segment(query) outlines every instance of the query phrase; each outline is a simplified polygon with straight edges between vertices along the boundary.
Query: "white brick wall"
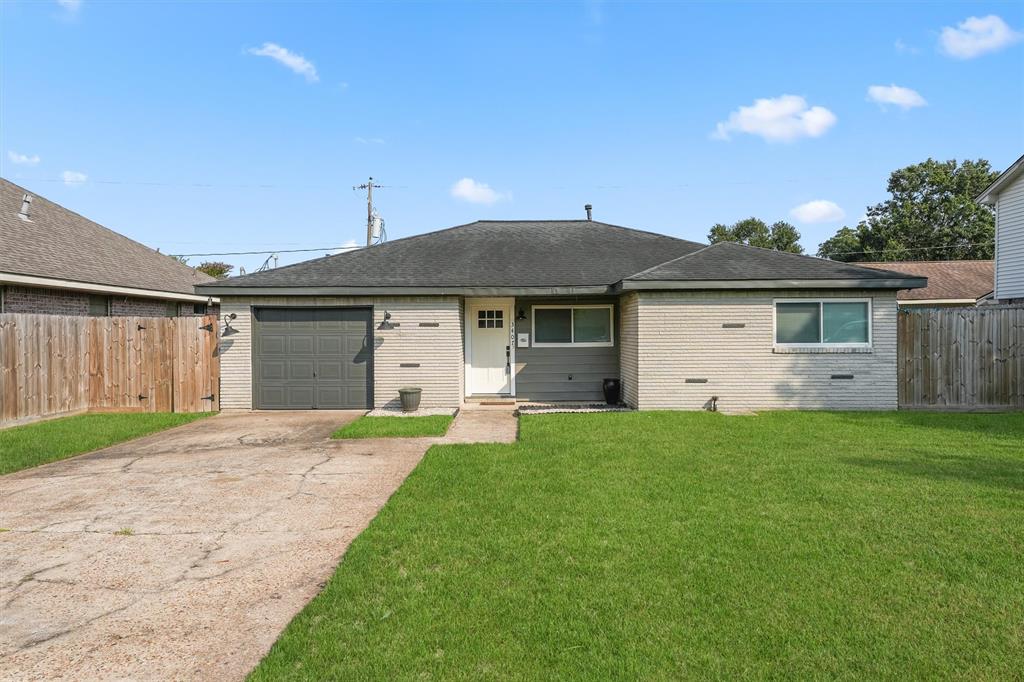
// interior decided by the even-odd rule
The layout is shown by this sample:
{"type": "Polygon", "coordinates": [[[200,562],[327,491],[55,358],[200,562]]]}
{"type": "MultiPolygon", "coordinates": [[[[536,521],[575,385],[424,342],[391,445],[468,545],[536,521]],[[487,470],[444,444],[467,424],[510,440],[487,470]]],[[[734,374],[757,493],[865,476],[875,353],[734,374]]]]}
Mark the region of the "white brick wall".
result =
{"type": "Polygon", "coordinates": [[[629,406],[636,407],[638,403],[638,325],[639,295],[635,293],[630,293],[622,296],[620,300],[620,328],[619,332],[620,354],[620,372],[622,387],[622,399],[629,406]]]}
{"type": "Polygon", "coordinates": [[[623,373],[627,401],[642,409],[702,409],[713,395],[718,396],[720,410],[807,409],[897,409],[896,340],[896,292],[851,291],[826,291],[640,292],[637,312],[638,382],[628,381],[627,314],[628,300],[623,301],[623,373]],[[844,297],[873,298],[873,347],[871,353],[827,353],[801,354],[773,352],[773,299],[785,297],[805,298],[814,297],[831,298],[844,297]],[[854,374],[853,380],[832,379],[831,374],[854,374]],[[743,328],[723,329],[725,323],[745,323],[743,328]],[[637,395],[632,396],[628,385],[638,383],[637,395]],[[708,379],[707,383],[685,383],[686,379],[708,379]]]}
{"type": "Polygon", "coordinates": [[[417,386],[423,389],[421,404],[425,407],[456,407],[462,402],[461,380],[463,361],[460,301],[457,297],[263,297],[222,297],[221,313],[238,315],[231,325],[238,332],[221,338],[221,405],[223,409],[252,409],[252,306],[321,306],[372,305],[374,309],[374,401],[376,406],[398,404],[398,387],[417,386]],[[381,328],[385,310],[391,312],[393,328],[381,328]],[[400,367],[402,363],[418,363],[420,367],[400,367]],[[418,326],[422,323],[438,323],[438,326],[418,326]]]}

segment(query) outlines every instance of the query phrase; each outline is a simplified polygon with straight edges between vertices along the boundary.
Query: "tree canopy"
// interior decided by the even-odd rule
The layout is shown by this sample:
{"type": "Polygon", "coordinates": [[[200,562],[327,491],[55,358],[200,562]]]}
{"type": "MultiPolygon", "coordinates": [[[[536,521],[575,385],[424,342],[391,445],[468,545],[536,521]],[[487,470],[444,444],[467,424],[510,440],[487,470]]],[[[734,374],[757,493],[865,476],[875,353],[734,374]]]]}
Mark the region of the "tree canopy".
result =
{"type": "Polygon", "coordinates": [[[735,242],[763,248],[794,253],[803,253],[803,249],[799,242],[800,234],[794,226],[784,221],[777,221],[770,226],[754,216],[737,222],[729,226],[722,224],[715,224],[708,233],[708,241],[713,244],[724,241],[735,242]]]}
{"type": "Polygon", "coordinates": [[[999,176],[985,159],[941,162],[930,158],[926,161],[896,170],[890,175],[887,188],[891,198],[867,208],[866,218],[855,227],[844,226],[832,237],[819,245],[818,256],[846,262],[867,261],[992,259],[994,251],[994,215],[990,209],[977,203],[974,199],[999,176]]]}
{"type": "Polygon", "coordinates": [[[223,262],[213,261],[205,261],[195,268],[197,270],[218,279],[225,279],[230,273],[234,266],[223,262]]]}

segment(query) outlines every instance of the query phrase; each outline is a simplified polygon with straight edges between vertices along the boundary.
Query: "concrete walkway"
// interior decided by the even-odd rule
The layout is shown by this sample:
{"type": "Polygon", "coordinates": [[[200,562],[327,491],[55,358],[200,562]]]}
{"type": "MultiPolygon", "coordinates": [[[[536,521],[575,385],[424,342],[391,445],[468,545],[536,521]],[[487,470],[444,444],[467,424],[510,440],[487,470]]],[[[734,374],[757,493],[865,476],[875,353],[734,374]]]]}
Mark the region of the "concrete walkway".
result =
{"type": "Polygon", "coordinates": [[[508,443],[515,442],[518,434],[518,420],[514,413],[514,406],[491,407],[487,406],[462,407],[447,433],[439,442],[446,443],[508,443]]]}

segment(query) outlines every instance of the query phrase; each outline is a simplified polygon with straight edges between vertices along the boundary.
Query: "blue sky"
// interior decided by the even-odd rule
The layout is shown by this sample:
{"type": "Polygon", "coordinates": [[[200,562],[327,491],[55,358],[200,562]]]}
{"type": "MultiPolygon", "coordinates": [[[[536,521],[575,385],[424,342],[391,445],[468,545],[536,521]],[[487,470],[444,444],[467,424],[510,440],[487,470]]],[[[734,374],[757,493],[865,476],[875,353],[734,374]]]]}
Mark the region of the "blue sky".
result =
{"type": "MultiPolygon", "coordinates": [[[[1000,170],[1024,152],[1024,5],[1019,3],[789,4],[444,3],[440,4],[26,2],[4,0],[0,7],[0,166],[4,176],[131,237],[170,253],[317,248],[359,241],[365,233],[365,197],[350,188],[372,175],[385,186],[375,195],[391,239],[481,219],[583,218],[583,203],[594,203],[595,219],[703,241],[711,224],[753,216],[796,223],[810,252],[844,223],[855,224],[868,204],[883,200],[889,171],[928,158],[987,158],[1000,170]]],[[[252,270],[263,256],[225,256],[221,259],[252,270]]],[[[281,254],[282,265],[321,254],[281,254]]]]}

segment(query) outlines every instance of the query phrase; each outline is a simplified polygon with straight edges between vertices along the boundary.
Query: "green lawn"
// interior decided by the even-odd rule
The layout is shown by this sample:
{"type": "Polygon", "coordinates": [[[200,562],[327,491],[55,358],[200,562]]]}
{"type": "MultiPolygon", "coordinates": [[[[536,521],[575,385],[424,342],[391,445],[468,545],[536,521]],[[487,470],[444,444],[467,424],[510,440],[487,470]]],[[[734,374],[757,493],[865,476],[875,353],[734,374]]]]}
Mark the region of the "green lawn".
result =
{"type": "Polygon", "coordinates": [[[335,439],[402,437],[422,437],[443,436],[454,418],[446,415],[430,415],[432,416],[408,417],[391,416],[375,417],[363,416],[334,432],[331,437],[335,439]]]}
{"type": "Polygon", "coordinates": [[[349,550],[325,590],[296,617],[252,675],[252,679],[463,679],[890,678],[1021,678],[1024,646],[1024,414],[834,413],[779,412],[746,417],[694,412],[524,416],[517,445],[435,446],[349,550]]]}
{"type": "Polygon", "coordinates": [[[49,420],[0,430],[0,475],[77,455],[196,420],[210,414],[132,413],[94,413],[49,420]]]}

